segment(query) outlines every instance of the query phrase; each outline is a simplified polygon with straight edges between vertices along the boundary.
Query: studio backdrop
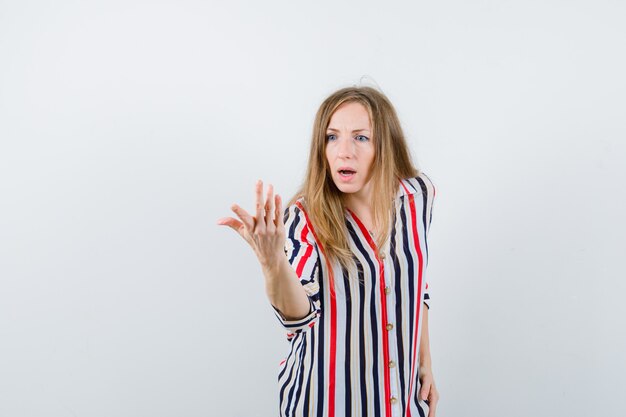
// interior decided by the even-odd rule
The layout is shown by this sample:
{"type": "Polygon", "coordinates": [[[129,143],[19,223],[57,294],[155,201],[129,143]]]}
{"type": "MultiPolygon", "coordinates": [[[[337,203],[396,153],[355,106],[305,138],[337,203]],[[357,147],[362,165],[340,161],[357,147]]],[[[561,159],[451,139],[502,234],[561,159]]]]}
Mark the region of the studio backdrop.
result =
{"type": "Polygon", "coordinates": [[[338,88],[358,84],[379,87],[395,105],[416,163],[438,187],[429,236],[430,339],[434,378],[441,396],[437,412],[439,417],[623,416],[626,362],[624,253],[625,249],[626,73],[626,5],[619,1],[446,1],[442,2],[316,1],[74,1],[0,1],[0,417],[272,416],[278,413],[278,368],[290,345],[267,300],[261,270],[252,251],[234,232],[215,223],[236,203],[252,211],[255,180],[263,179],[288,201],[303,180],[315,113],[323,98],[338,88]]]}

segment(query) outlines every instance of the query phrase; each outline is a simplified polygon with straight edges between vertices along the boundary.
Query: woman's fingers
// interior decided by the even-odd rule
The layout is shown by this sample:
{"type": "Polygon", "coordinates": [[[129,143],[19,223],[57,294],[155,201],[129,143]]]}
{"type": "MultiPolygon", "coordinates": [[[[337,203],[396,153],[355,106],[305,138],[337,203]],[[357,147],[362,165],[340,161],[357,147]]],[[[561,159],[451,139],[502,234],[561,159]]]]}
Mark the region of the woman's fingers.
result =
{"type": "Polygon", "coordinates": [[[433,400],[432,398],[429,402],[429,412],[428,417],[435,417],[436,415],[437,400],[433,400]]]}
{"type": "Polygon", "coordinates": [[[432,408],[431,409],[429,405],[429,412],[428,417],[436,417],[436,406],[434,403],[432,408]]]}
{"type": "Polygon", "coordinates": [[[240,233],[240,229],[243,225],[244,226],[242,222],[233,218],[228,217],[230,218],[220,218],[217,223],[218,225],[222,225],[227,226],[231,228],[237,232],[240,233]]]}
{"type": "Polygon", "coordinates": [[[231,205],[231,209],[241,220],[241,221],[245,226],[249,233],[252,233],[255,227],[255,219],[251,216],[243,209],[236,204],[231,205]]]}
{"type": "Polygon", "coordinates": [[[423,382],[423,383],[420,394],[420,395],[424,401],[428,399],[428,395],[430,391],[430,383],[425,379],[423,382]]]}
{"type": "Polygon", "coordinates": [[[432,384],[431,382],[430,388],[428,394],[428,398],[429,412],[428,417],[435,417],[436,413],[437,404],[439,400],[439,394],[433,382],[432,384]]]}
{"type": "MultiPolygon", "coordinates": [[[[256,216],[253,217],[235,203],[231,208],[239,218],[249,234],[262,234],[268,231],[273,232],[282,225],[282,220],[281,216],[282,210],[282,205],[280,197],[274,195],[274,190],[273,185],[269,184],[265,203],[263,200],[263,183],[260,179],[256,184],[256,216]]],[[[228,225],[233,224],[231,220],[227,222],[218,224],[228,225]]],[[[233,227],[238,227],[241,225],[237,225],[233,227]]]]}
{"type": "Polygon", "coordinates": [[[280,196],[281,195],[276,194],[275,199],[275,223],[278,231],[284,229],[284,225],[282,215],[282,200],[280,196]]]}
{"type": "Polygon", "coordinates": [[[222,218],[218,220],[218,224],[230,227],[232,229],[240,235],[244,240],[250,244],[252,244],[250,237],[250,233],[246,233],[246,227],[243,222],[233,218],[222,218]]]}
{"type": "Polygon", "coordinates": [[[263,201],[263,183],[260,179],[256,185],[256,222],[254,232],[265,232],[265,219],[263,213],[264,208],[263,201]]]}
{"type": "Polygon", "coordinates": [[[256,184],[256,216],[253,216],[236,204],[231,205],[231,210],[237,215],[238,219],[229,217],[222,218],[217,221],[218,225],[228,226],[240,234],[245,241],[251,246],[263,264],[268,262],[275,258],[276,248],[283,245],[284,233],[284,225],[282,217],[282,201],[280,196],[274,194],[274,186],[269,183],[265,202],[263,199],[263,183],[260,179],[256,184]]]}
{"type": "Polygon", "coordinates": [[[270,184],[268,188],[267,196],[265,206],[266,226],[268,232],[272,233],[276,230],[276,226],[274,222],[275,211],[274,208],[275,207],[274,203],[274,199],[273,186],[270,184]]]}

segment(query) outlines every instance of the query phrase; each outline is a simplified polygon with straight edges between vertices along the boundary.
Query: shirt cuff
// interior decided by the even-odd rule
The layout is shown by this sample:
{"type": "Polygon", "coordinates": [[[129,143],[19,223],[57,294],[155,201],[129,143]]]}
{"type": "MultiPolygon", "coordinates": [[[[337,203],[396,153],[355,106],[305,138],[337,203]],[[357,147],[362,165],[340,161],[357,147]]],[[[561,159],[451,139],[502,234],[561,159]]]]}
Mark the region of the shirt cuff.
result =
{"type": "Polygon", "coordinates": [[[311,297],[307,297],[309,301],[310,306],[309,311],[305,317],[295,320],[286,320],[282,314],[275,306],[271,305],[278,320],[288,333],[288,335],[298,333],[308,328],[313,326],[319,315],[319,313],[311,297]]]}

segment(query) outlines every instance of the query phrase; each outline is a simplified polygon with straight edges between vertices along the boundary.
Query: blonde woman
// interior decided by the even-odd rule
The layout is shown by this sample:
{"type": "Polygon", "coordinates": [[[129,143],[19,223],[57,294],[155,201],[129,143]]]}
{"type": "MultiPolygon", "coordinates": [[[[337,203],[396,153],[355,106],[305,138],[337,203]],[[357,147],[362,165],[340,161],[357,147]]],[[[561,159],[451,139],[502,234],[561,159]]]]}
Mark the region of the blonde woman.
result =
{"type": "Polygon", "coordinates": [[[434,417],[439,395],[433,379],[428,334],[428,314],[430,299],[425,271],[428,260],[427,234],[430,226],[435,187],[428,177],[414,167],[396,112],[385,95],[372,87],[347,87],[334,92],[321,105],[316,115],[306,177],[302,187],[283,211],[282,200],[270,184],[265,196],[261,180],[256,185],[256,210],[253,216],[235,204],[232,209],[238,218],[223,218],[217,222],[238,232],[253,249],[262,267],[268,297],[278,319],[286,331],[290,347],[278,370],[280,416],[407,416],[434,417]]]}

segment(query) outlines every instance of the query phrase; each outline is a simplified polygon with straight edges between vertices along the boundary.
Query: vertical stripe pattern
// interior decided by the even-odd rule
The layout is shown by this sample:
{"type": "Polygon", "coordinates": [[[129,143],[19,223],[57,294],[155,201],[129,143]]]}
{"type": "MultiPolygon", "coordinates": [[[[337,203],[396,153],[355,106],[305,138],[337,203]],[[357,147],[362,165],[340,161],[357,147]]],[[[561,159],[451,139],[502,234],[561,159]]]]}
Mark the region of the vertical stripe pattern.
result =
{"type": "Polygon", "coordinates": [[[428,404],[419,398],[419,347],[423,307],[431,308],[426,271],[428,260],[427,237],[431,221],[435,186],[423,172],[417,177],[399,181],[389,238],[382,248],[376,248],[375,240],[356,214],[346,209],[345,217],[350,247],[353,253],[353,266],[347,269],[328,259],[308,217],[303,199],[285,209],[284,221],[287,233],[285,253],[310,299],[309,313],[300,320],[286,320],[279,310],[272,306],[277,318],[286,331],[289,345],[286,357],[279,363],[279,416],[382,416],[389,417],[428,416],[428,404]]]}

